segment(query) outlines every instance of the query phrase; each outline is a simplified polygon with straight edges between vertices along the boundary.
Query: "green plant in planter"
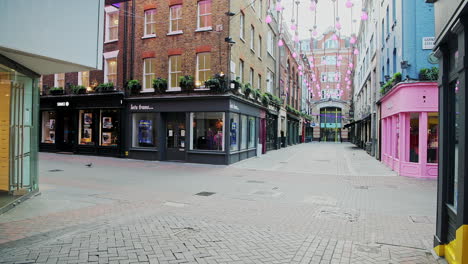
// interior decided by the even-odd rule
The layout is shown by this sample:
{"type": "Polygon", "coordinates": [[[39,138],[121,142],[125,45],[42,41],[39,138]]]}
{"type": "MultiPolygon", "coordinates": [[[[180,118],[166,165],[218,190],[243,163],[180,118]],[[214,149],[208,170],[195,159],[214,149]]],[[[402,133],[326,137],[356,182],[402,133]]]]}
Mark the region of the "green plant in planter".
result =
{"type": "Polygon", "coordinates": [[[254,89],[253,88],[252,93],[254,100],[258,100],[260,99],[262,95],[260,89],[254,89]]]}
{"type": "Polygon", "coordinates": [[[270,101],[269,97],[265,92],[263,95],[262,93],[261,100],[263,105],[267,107],[270,103],[270,101]]]}
{"type": "Polygon", "coordinates": [[[439,70],[437,67],[433,67],[427,71],[426,75],[428,80],[434,81],[438,80],[439,70]]]}
{"type": "Polygon", "coordinates": [[[189,91],[194,89],[195,88],[195,84],[194,77],[189,75],[184,75],[186,76],[181,76],[179,79],[179,84],[181,88],[182,91],[189,91]]]}
{"type": "Polygon", "coordinates": [[[139,80],[129,80],[127,84],[127,88],[131,93],[132,94],[136,94],[140,93],[141,89],[142,88],[140,83],[139,80]]]}
{"type": "Polygon", "coordinates": [[[63,87],[53,87],[49,89],[49,93],[52,95],[59,95],[64,94],[64,90],[63,87]]]}
{"type": "Polygon", "coordinates": [[[248,83],[244,85],[244,91],[243,91],[246,98],[250,98],[249,97],[252,92],[252,88],[250,83],[248,83]]]}
{"type": "Polygon", "coordinates": [[[231,84],[234,84],[234,87],[231,89],[236,93],[238,93],[240,89],[244,88],[242,87],[242,83],[240,81],[240,77],[238,77],[234,80],[231,80],[231,84]]]}
{"type": "Polygon", "coordinates": [[[225,90],[226,83],[226,79],[224,75],[217,74],[212,77],[214,78],[209,79],[206,81],[205,82],[205,87],[210,89],[211,91],[218,92],[224,92],[225,90]]]}
{"type": "Polygon", "coordinates": [[[107,92],[111,92],[115,90],[114,88],[114,84],[112,82],[108,82],[108,83],[99,84],[96,88],[95,91],[100,93],[107,92]]]}
{"type": "Polygon", "coordinates": [[[168,84],[167,79],[161,78],[158,77],[157,79],[153,79],[152,84],[155,92],[158,93],[162,93],[167,90],[168,84]]]}
{"type": "Polygon", "coordinates": [[[394,74],[393,79],[395,83],[398,83],[402,81],[402,74],[399,72],[398,72],[394,74]]]}
{"type": "Polygon", "coordinates": [[[86,87],[82,85],[78,85],[76,86],[71,86],[72,92],[74,94],[85,94],[87,89],[86,88],[86,87]]]}

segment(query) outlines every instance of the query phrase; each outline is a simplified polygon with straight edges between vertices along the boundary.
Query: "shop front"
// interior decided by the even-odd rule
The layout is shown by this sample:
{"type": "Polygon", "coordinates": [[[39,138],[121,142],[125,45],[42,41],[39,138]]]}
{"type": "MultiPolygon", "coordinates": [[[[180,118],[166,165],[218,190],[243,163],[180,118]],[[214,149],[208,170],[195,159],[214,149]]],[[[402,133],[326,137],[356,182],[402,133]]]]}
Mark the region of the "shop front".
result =
{"type": "Polygon", "coordinates": [[[279,149],[280,142],[280,138],[278,136],[278,114],[279,116],[278,108],[274,106],[269,105],[268,108],[266,115],[266,151],[269,151],[279,149]]]}
{"type": "MultiPolygon", "coordinates": [[[[36,145],[38,120],[36,107],[39,95],[37,87],[39,75],[0,55],[0,90],[1,94],[0,99],[0,198],[9,194],[21,195],[38,189],[37,166],[37,149],[36,145]]],[[[0,203],[0,208],[4,206],[4,198],[0,203]]]]}
{"type": "Polygon", "coordinates": [[[436,178],[438,175],[438,139],[439,135],[438,126],[438,89],[436,83],[430,82],[405,83],[399,84],[380,100],[381,106],[381,119],[382,133],[381,137],[382,149],[382,162],[401,175],[405,176],[423,178],[436,178]]]}
{"type": "Polygon", "coordinates": [[[287,118],[287,145],[294,145],[299,143],[300,141],[299,128],[300,130],[300,118],[294,115],[288,113],[287,118]]]}
{"type": "Polygon", "coordinates": [[[149,160],[159,160],[214,164],[231,164],[257,155],[257,149],[259,138],[261,110],[260,106],[231,95],[158,98],[148,97],[136,97],[128,99],[129,124],[127,136],[127,151],[129,158],[149,160]]]}
{"type": "Polygon", "coordinates": [[[123,135],[124,126],[122,126],[124,114],[123,112],[124,108],[123,103],[124,95],[120,92],[112,92],[114,93],[96,94],[68,95],[64,96],[42,96],[40,100],[41,109],[39,118],[41,126],[39,138],[40,138],[40,151],[49,152],[58,152],[91,155],[96,155],[120,157],[122,153],[121,135],[123,135]]]}

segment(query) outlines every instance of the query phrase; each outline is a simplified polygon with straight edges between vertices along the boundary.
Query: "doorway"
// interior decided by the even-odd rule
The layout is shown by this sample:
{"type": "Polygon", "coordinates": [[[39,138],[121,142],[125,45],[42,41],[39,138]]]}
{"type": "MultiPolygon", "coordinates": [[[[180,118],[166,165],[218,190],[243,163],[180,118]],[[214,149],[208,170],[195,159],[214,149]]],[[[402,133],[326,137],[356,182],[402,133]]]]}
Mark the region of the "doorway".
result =
{"type": "Polygon", "coordinates": [[[57,142],[57,149],[62,152],[73,152],[74,138],[75,130],[73,116],[73,111],[58,111],[59,117],[57,121],[57,132],[56,136],[57,142]]]}
{"type": "Polygon", "coordinates": [[[168,113],[166,117],[166,160],[177,161],[185,161],[186,151],[186,120],[185,113],[168,113]]]}

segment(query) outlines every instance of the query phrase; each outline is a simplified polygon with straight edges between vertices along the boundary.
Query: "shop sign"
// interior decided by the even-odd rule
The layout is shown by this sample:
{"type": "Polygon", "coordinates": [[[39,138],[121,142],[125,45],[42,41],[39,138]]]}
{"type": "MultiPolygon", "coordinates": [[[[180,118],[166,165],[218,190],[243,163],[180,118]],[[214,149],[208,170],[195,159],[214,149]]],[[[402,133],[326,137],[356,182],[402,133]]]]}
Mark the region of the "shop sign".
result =
{"type": "Polygon", "coordinates": [[[143,105],[139,104],[137,105],[131,104],[130,106],[130,110],[154,110],[154,107],[149,105],[143,105]]]}
{"type": "Polygon", "coordinates": [[[276,113],[277,109],[275,106],[270,105],[268,105],[268,109],[272,111],[275,111],[276,113]]]}
{"type": "Polygon", "coordinates": [[[69,106],[69,102],[67,101],[65,102],[57,102],[57,107],[68,107],[69,106]]]}
{"type": "Polygon", "coordinates": [[[230,109],[233,110],[238,110],[239,111],[240,110],[239,105],[238,107],[235,103],[231,102],[230,103],[230,109]]]}

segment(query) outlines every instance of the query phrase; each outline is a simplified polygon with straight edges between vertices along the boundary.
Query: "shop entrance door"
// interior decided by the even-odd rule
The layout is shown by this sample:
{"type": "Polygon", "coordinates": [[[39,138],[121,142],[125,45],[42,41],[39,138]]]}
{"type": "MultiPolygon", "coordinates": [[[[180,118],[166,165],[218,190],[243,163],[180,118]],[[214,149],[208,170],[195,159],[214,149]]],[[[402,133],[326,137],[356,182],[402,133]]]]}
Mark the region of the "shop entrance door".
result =
{"type": "Polygon", "coordinates": [[[58,111],[62,117],[58,119],[56,140],[57,138],[57,149],[62,152],[72,152],[73,150],[74,137],[75,129],[73,125],[73,111],[58,111]]]}
{"type": "Polygon", "coordinates": [[[185,161],[186,147],[186,134],[185,113],[168,113],[166,120],[166,160],[179,161],[185,161]]]}

